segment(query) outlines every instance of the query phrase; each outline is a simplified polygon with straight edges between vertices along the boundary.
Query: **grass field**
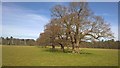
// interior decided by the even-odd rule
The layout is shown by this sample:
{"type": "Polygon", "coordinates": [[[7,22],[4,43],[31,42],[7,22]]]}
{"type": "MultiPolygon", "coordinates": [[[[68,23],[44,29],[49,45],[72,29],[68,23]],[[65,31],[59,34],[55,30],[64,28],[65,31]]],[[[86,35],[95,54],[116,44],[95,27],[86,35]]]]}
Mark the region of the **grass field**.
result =
{"type": "Polygon", "coordinates": [[[1,64],[4,66],[118,66],[118,50],[112,49],[99,49],[85,48],[81,48],[81,52],[80,54],[64,53],[60,51],[58,51],[52,52],[50,48],[42,48],[35,46],[3,46],[2,49],[2,59],[3,63],[1,64]]]}

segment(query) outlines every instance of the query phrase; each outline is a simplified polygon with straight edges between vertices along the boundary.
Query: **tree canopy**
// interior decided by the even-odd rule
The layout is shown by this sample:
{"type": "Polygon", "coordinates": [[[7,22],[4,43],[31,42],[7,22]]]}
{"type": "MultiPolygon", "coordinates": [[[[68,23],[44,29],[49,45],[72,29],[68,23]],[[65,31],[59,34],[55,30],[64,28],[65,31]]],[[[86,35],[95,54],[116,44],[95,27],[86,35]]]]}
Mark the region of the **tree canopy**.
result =
{"type": "Polygon", "coordinates": [[[39,42],[46,44],[44,43],[49,43],[46,45],[51,45],[53,48],[54,50],[56,44],[57,45],[61,45],[61,48],[64,52],[64,48],[65,46],[69,47],[68,46],[72,47],[72,52],[75,53],[79,53],[79,48],[81,44],[81,42],[85,42],[89,40],[89,41],[93,42],[91,41],[98,41],[102,38],[106,38],[110,39],[113,38],[113,33],[112,33],[110,28],[110,24],[105,21],[103,17],[95,15],[94,14],[89,8],[88,3],[84,2],[70,2],[68,6],[60,5],[54,5],[56,6],[52,7],[51,12],[51,19],[49,23],[45,25],[45,29],[43,33],[40,34],[40,38],[37,40],[42,40],[39,42]]]}

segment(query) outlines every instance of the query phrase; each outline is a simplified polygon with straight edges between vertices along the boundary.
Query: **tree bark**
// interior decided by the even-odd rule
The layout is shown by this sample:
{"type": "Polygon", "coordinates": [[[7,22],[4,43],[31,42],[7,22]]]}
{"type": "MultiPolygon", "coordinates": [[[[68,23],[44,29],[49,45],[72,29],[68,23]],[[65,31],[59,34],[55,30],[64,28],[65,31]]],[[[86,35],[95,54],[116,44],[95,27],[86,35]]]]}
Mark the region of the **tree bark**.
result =
{"type": "Polygon", "coordinates": [[[79,53],[79,40],[77,40],[76,45],[76,53],[79,53]]]}
{"type": "Polygon", "coordinates": [[[52,49],[55,50],[55,46],[53,45],[52,44],[52,49]]]}
{"type": "Polygon", "coordinates": [[[76,44],[72,43],[72,53],[75,53],[75,45],[76,44]]]}
{"type": "Polygon", "coordinates": [[[61,46],[62,51],[65,52],[64,47],[64,45],[60,43],[59,43],[61,46]]]}

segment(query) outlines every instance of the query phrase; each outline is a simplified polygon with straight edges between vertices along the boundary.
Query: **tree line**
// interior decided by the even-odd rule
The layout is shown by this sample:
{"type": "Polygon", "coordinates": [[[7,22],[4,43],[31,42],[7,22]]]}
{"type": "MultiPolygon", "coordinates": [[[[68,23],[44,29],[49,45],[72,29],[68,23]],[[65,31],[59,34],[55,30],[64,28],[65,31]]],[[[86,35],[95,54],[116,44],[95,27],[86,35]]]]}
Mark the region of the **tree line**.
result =
{"type": "MultiPolygon", "coordinates": [[[[51,46],[51,44],[50,43],[46,41],[47,42],[43,42],[43,39],[42,41],[31,39],[19,39],[11,37],[9,39],[8,37],[4,38],[5,37],[0,37],[0,44],[5,45],[19,45],[17,46],[22,45],[30,46],[28,45],[32,46],[36,46],[35,45],[46,47],[47,46],[51,46]]],[[[112,49],[120,49],[120,46],[118,46],[120,43],[120,41],[115,41],[113,38],[112,40],[104,41],[103,40],[98,42],[82,42],[80,46],[82,48],[99,48],[112,49]]],[[[58,46],[60,45],[56,43],[56,46],[58,46]]]]}
{"type": "Polygon", "coordinates": [[[5,37],[0,37],[1,40],[0,44],[5,45],[28,45],[32,46],[36,44],[35,40],[33,39],[23,39],[13,38],[12,35],[9,39],[9,37],[3,38],[5,37]]]}
{"type": "MultiPolygon", "coordinates": [[[[100,43],[103,48],[102,44],[106,44],[106,45],[103,46],[109,46],[109,44],[99,42],[103,37],[105,39],[110,39],[114,38],[113,34],[110,27],[110,24],[105,21],[103,17],[95,15],[94,13],[89,7],[88,3],[84,2],[72,2],[67,5],[55,5],[55,6],[51,8],[51,18],[49,23],[45,25],[45,27],[44,32],[40,34],[40,36],[37,40],[37,42],[41,45],[48,45],[52,46],[53,51],[54,50],[56,45],[60,45],[64,53],[64,47],[68,47],[67,48],[71,47],[72,49],[72,53],[79,53],[80,50],[79,49],[81,46],[82,48],[84,43],[85,47],[89,47],[86,45],[93,45],[91,42],[95,42],[94,43],[94,48],[95,47],[101,47],[96,45],[98,45],[98,43],[100,43]]],[[[117,46],[116,44],[115,46],[117,46]]]]}
{"type": "Polygon", "coordinates": [[[120,41],[114,41],[114,39],[105,41],[93,42],[83,42],[80,47],[85,48],[98,48],[111,49],[120,49],[120,44],[119,46],[120,42],[120,41]]]}

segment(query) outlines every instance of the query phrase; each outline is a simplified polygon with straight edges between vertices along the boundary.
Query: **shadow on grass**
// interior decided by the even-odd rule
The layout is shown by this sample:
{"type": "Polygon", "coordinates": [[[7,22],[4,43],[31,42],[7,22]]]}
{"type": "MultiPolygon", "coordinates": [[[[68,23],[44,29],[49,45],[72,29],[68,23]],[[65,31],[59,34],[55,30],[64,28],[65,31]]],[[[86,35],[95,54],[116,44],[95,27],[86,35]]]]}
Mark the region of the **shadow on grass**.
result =
{"type": "Polygon", "coordinates": [[[47,52],[59,53],[63,53],[62,50],[58,49],[46,48],[48,49],[43,50],[47,52]]]}
{"type": "MultiPolygon", "coordinates": [[[[51,48],[43,50],[47,52],[60,53],[71,53],[72,55],[72,50],[67,50],[66,48],[64,52],[60,49],[54,49],[54,50],[51,48]]],[[[77,54],[91,54],[93,53],[87,52],[82,51],[84,50],[80,50],[80,53],[77,54]]],[[[73,52],[73,54],[74,54],[74,53],[73,52]]],[[[76,53],[75,52],[75,54],[76,54],[76,53]]]]}

